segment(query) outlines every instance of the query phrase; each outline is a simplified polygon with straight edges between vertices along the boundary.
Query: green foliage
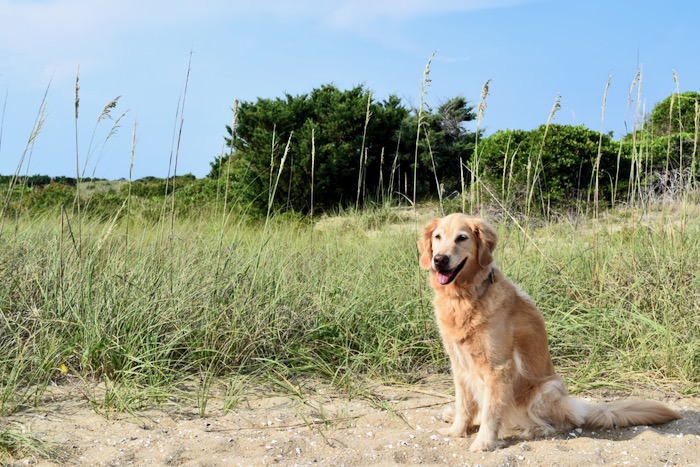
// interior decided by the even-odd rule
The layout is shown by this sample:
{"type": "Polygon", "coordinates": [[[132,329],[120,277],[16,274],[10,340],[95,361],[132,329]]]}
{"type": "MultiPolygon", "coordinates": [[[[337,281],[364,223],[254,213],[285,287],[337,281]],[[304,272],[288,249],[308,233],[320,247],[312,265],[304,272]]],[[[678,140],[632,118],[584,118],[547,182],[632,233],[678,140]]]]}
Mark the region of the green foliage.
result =
{"type": "MultiPolygon", "coordinates": [[[[0,176],[0,190],[5,200],[3,215],[49,210],[72,203],[101,217],[119,209],[128,195],[132,201],[128,209],[138,208],[148,218],[156,220],[165,214],[165,199],[175,191],[175,212],[182,214],[208,206],[235,206],[236,211],[261,216],[269,212],[319,212],[366,206],[376,202],[389,205],[404,199],[413,200],[414,187],[419,200],[468,188],[477,134],[467,128],[476,117],[473,105],[461,95],[447,100],[434,111],[426,105],[421,113],[407,109],[396,95],[377,102],[362,85],[344,92],[328,84],[307,94],[242,103],[238,109],[235,130],[227,126],[229,154],[212,161],[209,177],[200,181],[190,174],[164,179],[149,177],[106,187],[119,193],[98,194],[106,186],[98,179],[81,179],[79,204],[74,203],[76,179],[68,177],[28,176],[0,176]]],[[[699,93],[673,94],[656,106],[642,130],[624,136],[620,142],[585,127],[553,124],[532,130],[502,130],[479,140],[479,159],[475,179],[490,186],[501,200],[514,208],[527,200],[528,213],[535,203],[543,211],[591,200],[592,191],[597,185],[599,201],[613,201],[661,193],[679,193],[686,187],[694,191],[700,178],[699,149],[695,123],[700,117],[699,93]]]]}
{"type": "Polygon", "coordinates": [[[502,198],[510,200],[521,199],[525,191],[534,185],[538,194],[549,202],[559,203],[576,199],[586,199],[594,183],[593,173],[596,159],[600,150],[599,183],[604,192],[609,195],[616,179],[629,177],[629,156],[624,152],[618,163],[620,147],[610,136],[591,130],[583,126],[575,126],[552,124],[548,128],[544,125],[532,131],[516,130],[499,131],[481,141],[480,146],[480,156],[486,176],[494,186],[500,187],[502,198]]]}
{"type": "Polygon", "coordinates": [[[700,94],[693,91],[689,91],[678,94],[675,93],[669,96],[654,107],[650,115],[649,120],[652,127],[652,131],[657,135],[667,136],[676,133],[685,133],[694,134],[695,132],[700,102],[700,94]]]}
{"type": "Polygon", "coordinates": [[[687,180],[696,183],[700,180],[700,170],[697,161],[699,151],[698,130],[698,122],[700,122],[700,93],[690,91],[685,93],[673,94],[655,106],[650,116],[652,140],[650,151],[653,166],[652,170],[665,173],[665,178],[670,179],[670,171],[682,174],[687,171],[687,180]]]}
{"type": "Polygon", "coordinates": [[[694,141],[692,133],[674,133],[672,134],[653,137],[647,144],[642,146],[642,151],[650,156],[651,171],[660,171],[668,169],[672,170],[690,167],[693,157],[697,157],[698,151],[698,142],[694,141]]]}
{"type": "MultiPolygon", "coordinates": [[[[0,175],[0,186],[8,186],[12,184],[16,186],[20,186],[39,187],[48,185],[51,183],[55,183],[70,186],[76,186],[76,179],[74,178],[64,176],[52,177],[45,175],[18,176],[8,175],[0,175]]],[[[104,180],[98,178],[84,178],[80,181],[97,181],[104,180]]]]}
{"type": "Polygon", "coordinates": [[[43,175],[37,175],[33,176],[27,177],[27,185],[30,186],[42,186],[47,185],[51,182],[51,178],[49,176],[43,175]]]}
{"type": "MultiPolygon", "coordinates": [[[[287,94],[284,99],[258,99],[257,103],[244,102],[240,105],[235,133],[228,141],[233,153],[212,163],[211,178],[218,178],[230,172],[236,193],[244,203],[249,203],[259,211],[265,212],[272,187],[279,174],[279,184],[273,200],[273,207],[308,212],[311,206],[312,144],[315,148],[314,188],[316,206],[328,208],[355,202],[359,178],[362,192],[372,192],[378,187],[380,172],[389,170],[381,159],[382,152],[393,151],[396,145],[397,129],[408,113],[395,95],[382,102],[374,101],[367,90],[360,86],[347,91],[341,91],[331,85],[326,85],[306,95],[294,96],[287,94]],[[287,153],[281,172],[280,164],[287,153]],[[370,116],[367,122],[368,99],[370,116]]],[[[233,130],[227,126],[229,137],[233,130]]]]}
{"type": "Polygon", "coordinates": [[[312,153],[315,153],[313,190],[315,209],[324,210],[361,203],[395,192],[413,193],[407,182],[416,171],[419,195],[425,196],[437,192],[435,172],[441,184],[451,190],[459,187],[460,159],[467,161],[472,154],[475,135],[466,130],[464,124],[476,118],[472,107],[464,97],[453,98],[441,105],[436,113],[427,112],[422,115],[418,150],[419,156],[418,167],[414,167],[418,124],[418,115],[410,113],[396,96],[380,102],[373,100],[369,91],[359,86],[345,92],[328,84],[306,95],[294,96],[286,95],[284,99],[258,99],[256,103],[244,102],[239,107],[235,134],[227,127],[230,154],[213,162],[209,178],[220,178],[229,173],[237,198],[259,212],[266,213],[270,193],[279,179],[272,205],[273,209],[290,209],[307,213],[311,208],[312,172],[312,153]],[[279,169],[286,152],[285,166],[279,169]]]}
{"type": "Polygon", "coordinates": [[[147,198],[154,197],[160,197],[171,194],[174,186],[176,191],[183,187],[187,187],[196,181],[196,177],[190,174],[167,178],[158,178],[150,176],[133,181],[130,186],[126,184],[121,185],[120,192],[124,195],[131,193],[132,196],[147,198]]]}
{"type": "Polygon", "coordinates": [[[694,187],[700,180],[700,168],[697,163],[700,152],[698,136],[698,121],[700,121],[700,94],[691,91],[679,94],[675,93],[669,96],[654,107],[645,126],[639,131],[626,135],[622,143],[633,155],[643,184],[657,192],[668,194],[678,192],[671,185],[694,187]]]}
{"type": "MultiPolygon", "coordinates": [[[[474,108],[465,97],[459,96],[450,99],[440,105],[435,113],[427,112],[422,116],[422,128],[420,135],[418,152],[419,156],[417,172],[418,195],[423,196],[435,195],[440,187],[446,193],[461,189],[460,162],[467,164],[471,159],[477,134],[466,129],[465,124],[476,119],[474,108]],[[436,177],[442,186],[436,187],[436,177]]],[[[408,169],[412,178],[418,117],[415,113],[402,122],[399,164],[408,169]]]]}
{"type": "Polygon", "coordinates": [[[49,210],[55,207],[65,206],[69,206],[75,201],[75,189],[66,185],[54,183],[34,189],[29,192],[25,201],[27,206],[35,210],[40,211],[49,210]]]}

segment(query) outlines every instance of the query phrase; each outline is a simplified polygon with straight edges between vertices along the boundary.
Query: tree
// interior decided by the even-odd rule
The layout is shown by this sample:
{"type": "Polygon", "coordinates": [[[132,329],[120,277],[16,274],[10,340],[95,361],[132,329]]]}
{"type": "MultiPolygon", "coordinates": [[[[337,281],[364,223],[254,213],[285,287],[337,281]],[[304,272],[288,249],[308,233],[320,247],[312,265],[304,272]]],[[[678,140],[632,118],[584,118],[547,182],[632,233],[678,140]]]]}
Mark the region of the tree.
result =
{"type": "Polygon", "coordinates": [[[311,209],[312,161],[314,177],[313,186],[315,207],[328,208],[341,204],[350,205],[357,201],[358,186],[362,199],[376,191],[381,180],[388,176],[391,166],[381,159],[382,152],[389,153],[395,147],[401,122],[410,114],[395,95],[380,103],[373,99],[370,92],[360,86],[343,92],[332,85],[325,85],[307,94],[274,99],[259,99],[255,102],[243,102],[239,107],[235,132],[228,126],[226,140],[231,152],[213,163],[209,177],[217,178],[230,174],[235,196],[255,209],[264,212],[267,208],[272,189],[272,206],[276,209],[289,209],[306,213],[311,209]]]}
{"type": "Polygon", "coordinates": [[[423,127],[420,133],[418,152],[419,154],[418,167],[413,168],[415,154],[418,117],[416,113],[412,114],[401,125],[401,162],[411,172],[417,169],[418,194],[422,196],[437,193],[436,180],[447,193],[461,188],[460,161],[466,165],[472,157],[477,133],[469,131],[465,125],[477,118],[473,107],[465,97],[457,96],[446,101],[439,106],[436,113],[428,112],[423,115],[423,127]]]}

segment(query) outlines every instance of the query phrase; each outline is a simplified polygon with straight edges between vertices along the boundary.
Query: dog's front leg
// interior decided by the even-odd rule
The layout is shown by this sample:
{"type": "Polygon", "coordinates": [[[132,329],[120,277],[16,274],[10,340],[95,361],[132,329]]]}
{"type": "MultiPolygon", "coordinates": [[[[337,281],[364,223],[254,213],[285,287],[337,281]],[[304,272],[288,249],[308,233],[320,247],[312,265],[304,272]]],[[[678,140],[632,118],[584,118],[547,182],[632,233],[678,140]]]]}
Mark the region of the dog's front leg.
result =
{"type": "Polygon", "coordinates": [[[468,388],[467,383],[459,378],[459,373],[455,373],[453,368],[455,388],[455,409],[453,422],[450,428],[440,430],[443,435],[455,437],[465,437],[470,426],[478,410],[477,404],[470,389],[468,388]]]}
{"type": "Polygon", "coordinates": [[[499,441],[498,437],[504,413],[510,403],[512,403],[512,374],[511,370],[512,364],[509,362],[495,368],[485,376],[485,390],[481,410],[481,424],[476,438],[470,447],[470,451],[489,451],[494,449],[499,446],[499,441]]]}

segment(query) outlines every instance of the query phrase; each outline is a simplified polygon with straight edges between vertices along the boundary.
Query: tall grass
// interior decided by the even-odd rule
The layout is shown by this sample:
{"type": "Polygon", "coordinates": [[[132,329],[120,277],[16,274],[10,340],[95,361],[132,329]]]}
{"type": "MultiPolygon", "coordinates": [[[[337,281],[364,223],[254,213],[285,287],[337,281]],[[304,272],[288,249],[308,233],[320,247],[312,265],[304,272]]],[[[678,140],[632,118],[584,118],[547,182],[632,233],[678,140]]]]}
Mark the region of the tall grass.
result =
{"type": "Polygon", "coordinates": [[[429,313],[417,320],[415,300],[398,295],[402,279],[398,273],[412,262],[411,248],[405,248],[409,235],[401,235],[398,245],[385,249],[388,240],[366,238],[361,227],[343,226],[349,233],[339,237],[337,229],[314,232],[318,243],[312,252],[308,247],[308,227],[270,220],[265,239],[258,224],[228,226],[220,258],[215,248],[220,233],[207,221],[182,225],[174,241],[174,256],[170,255],[157,234],[157,228],[133,227],[129,243],[119,228],[112,229],[100,223],[85,224],[84,256],[79,257],[74,247],[61,241],[60,219],[50,217],[20,227],[23,240],[4,250],[2,261],[5,280],[0,295],[3,310],[2,341],[3,413],[33,402],[47,383],[62,376],[56,369],[63,363],[83,379],[109,379],[112,383],[164,387],[200,372],[203,367],[212,375],[258,372],[271,365],[324,374],[339,382],[358,372],[394,373],[397,368],[409,369],[415,356],[436,351],[423,342],[431,323],[429,313]],[[399,278],[399,284],[379,280],[379,276],[399,278]],[[383,325],[391,320],[401,323],[397,328],[383,325]]]}
{"type": "MultiPolygon", "coordinates": [[[[427,104],[426,101],[427,92],[431,81],[430,76],[430,70],[432,62],[437,52],[433,52],[426,65],[423,74],[420,97],[419,106],[417,110],[417,119],[416,138],[414,158],[413,183],[413,190],[412,203],[415,211],[417,201],[417,172],[419,152],[419,143],[424,124],[424,115],[427,104]]],[[[442,208],[442,195],[439,184],[436,187],[439,198],[441,210],[442,208]]]]}
{"type": "MultiPolygon", "coordinates": [[[[182,140],[182,135],[184,124],[184,113],[191,70],[193,52],[191,50],[182,95],[178,102],[175,120],[175,127],[177,131],[174,131],[173,138],[174,146],[171,150],[171,155],[168,168],[168,177],[172,176],[172,186],[170,189],[170,198],[171,202],[169,239],[172,239],[174,232],[176,212],[175,206],[176,184],[177,171],[180,154],[180,148],[182,140]],[[179,126],[177,121],[179,117],[179,126]]],[[[168,187],[166,183],[166,189],[165,196],[167,197],[168,191],[168,187]]]]}
{"type": "Polygon", "coordinates": [[[358,181],[357,194],[355,206],[356,210],[360,208],[360,199],[362,195],[363,203],[364,203],[366,193],[365,191],[367,156],[366,147],[365,149],[367,132],[371,117],[372,92],[368,92],[367,103],[361,146],[359,154],[359,162],[358,181]]]}
{"type": "MultiPolygon", "coordinates": [[[[542,155],[545,147],[547,135],[549,129],[557,111],[561,109],[561,96],[558,94],[553,105],[546,123],[539,150],[534,161],[534,167],[529,155],[528,164],[526,190],[527,190],[526,197],[527,201],[526,206],[526,215],[529,216],[532,214],[532,206],[535,193],[538,192],[542,198],[544,194],[541,188],[542,184],[540,177],[543,170],[542,161],[542,155]]],[[[544,205],[544,200],[541,201],[544,205]]]]}
{"type": "Polygon", "coordinates": [[[631,85],[628,99],[630,103],[636,102],[636,108],[634,114],[634,124],[632,133],[632,154],[631,167],[629,178],[627,202],[635,206],[642,198],[642,181],[643,165],[641,157],[641,144],[638,140],[638,135],[645,135],[642,131],[644,129],[642,89],[643,77],[643,69],[640,67],[635,76],[631,85]],[[637,90],[637,99],[632,98],[635,86],[637,90]]]}
{"type": "MultiPolygon", "coordinates": [[[[478,144],[481,130],[481,125],[485,112],[487,104],[487,97],[489,93],[489,88],[491,80],[489,78],[482,87],[481,99],[478,105],[477,116],[476,133],[470,173],[471,174],[470,189],[470,199],[471,213],[475,215],[474,208],[481,205],[481,191],[477,182],[480,178],[480,156],[478,144]]],[[[462,196],[462,211],[466,213],[465,198],[465,183],[460,160],[462,196]]]]}
{"type": "Polygon", "coordinates": [[[605,119],[605,115],[607,107],[607,98],[612,78],[609,74],[604,93],[601,115],[601,128],[599,134],[598,148],[596,157],[593,168],[592,177],[593,190],[594,218],[597,218],[599,214],[599,200],[600,164],[602,156],[603,130],[605,119]]]}
{"type": "Polygon", "coordinates": [[[0,462],[3,465],[13,465],[12,460],[26,456],[33,456],[40,459],[44,459],[58,463],[65,463],[69,461],[69,456],[66,450],[59,447],[51,446],[43,441],[32,436],[28,427],[18,424],[13,424],[5,427],[0,427],[0,462]]]}
{"type": "MultiPolygon", "coordinates": [[[[20,157],[10,183],[8,187],[0,216],[0,238],[2,238],[4,233],[5,223],[9,207],[16,184],[17,185],[22,168],[25,167],[25,162],[31,158],[31,154],[33,150],[34,144],[44,125],[47,102],[47,98],[50,87],[50,82],[46,89],[39,108],[36,120],[24,149],[20,157]]],[[[27,162],[26,170],[29,170],[29,165],[27,162]]],[[[3,123],[4,121],[4,109],[3,111],[3,123]]]]}
{"type": "MultiPolygon", "coordinates": [[[[308,225],[272,217],[267,227],[247,222],[226,226],[221,252],[216,249],[221,234],[214,219],[181,220],[170,251],[164,246],[156,226],[134,225],[127,239],[124,225],[85,222],[82,257],[71,243],[62,241],[61,220],[56,215],[21,223],[17,242],[4,242],[0,262],[4,280],[0,287],[2,314],[0,348],[0,412],[7,414],[30,404],[38,404],[47,385],[67,379],[59,367],[66,364],[69,376],[83,383],[87,395],[94,380],[110,385],[110,398],[94,402],[96,407],[137,408],[156,394],[170,394],[182,381],[271,374],[321,376],[344,388],[363,377],[406,378],[448,368],[435,327],[426,282],[415,280],[416,263],[414,221],[395,218],[378,222],[367,213],[326,220],[314,230],[314,248],[310,246],[308,225]]],[[[501,243],[497,256],[505,272],[530,292],[546,316],[555,360],[582,389],[597,384],[625,385],[650,373],[656,378],[674,382],[683,391],[696,394],[700,389],[700,311],[696,294],[700,287],[700,223],[690,215],[681,224],[658,213],[641,226],[619,228],[622,220],[615,217],[594,223],[550,224],[525,233],[500,223],[501,243]],[[590,247],[598,243],[599,255],[590,247]]]]}

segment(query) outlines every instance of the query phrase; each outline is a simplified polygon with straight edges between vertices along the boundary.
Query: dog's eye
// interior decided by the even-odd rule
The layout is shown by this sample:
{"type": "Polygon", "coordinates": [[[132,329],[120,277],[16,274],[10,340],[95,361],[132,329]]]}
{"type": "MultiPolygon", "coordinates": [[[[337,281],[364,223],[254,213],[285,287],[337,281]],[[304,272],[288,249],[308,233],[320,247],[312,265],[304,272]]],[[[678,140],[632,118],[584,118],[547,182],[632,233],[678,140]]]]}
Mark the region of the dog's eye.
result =
{"type": "Polygon", "coordinates": [[[458,242],[466,241],[468,238],[469,237],[465,234],[460,234],[456,239],[457,243],[458,242]]]}
{"type": "Polygon", "coordinates": [[[441,235],[439,234],[435,234],[434,237],[434,239],[439,240],[441,239],[441,235]]]}

